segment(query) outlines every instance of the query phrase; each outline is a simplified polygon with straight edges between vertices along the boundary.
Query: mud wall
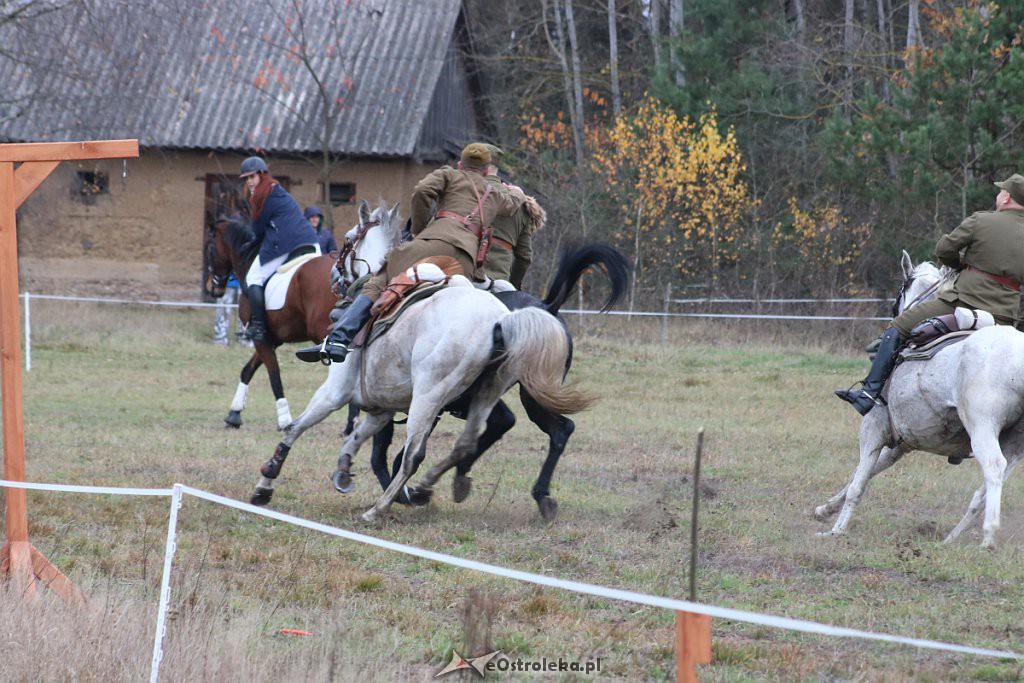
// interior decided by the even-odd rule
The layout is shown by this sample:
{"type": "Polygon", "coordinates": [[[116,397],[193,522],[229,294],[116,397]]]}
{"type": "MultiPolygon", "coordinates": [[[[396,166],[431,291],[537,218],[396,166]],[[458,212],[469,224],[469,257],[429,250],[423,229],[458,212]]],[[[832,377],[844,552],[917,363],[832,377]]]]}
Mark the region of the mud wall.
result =
{"type": "MultiPolygon", "coordinates": [[[[150,299],[200,300],[206,184],[206,174],[236,175],[243,154],[143,149],[139,159],[128,160],[126,178],[122,161],[63,162],[18,211],[19,273],[22,291],[44,294],[112,295],[150,299]],[[107,192],[95,193],[95,186],[83,185],[79,172],[106,175],[107,192]]],[[[390,203],[401,200],[405,216],[413,185],[434,167],[399,160],[391,161],[354,161],[335,165],[331,182],[356,183],[356,202],[364,198],[374,206],[381,198],[390,203]]],[[[289,178],[291,192],[302,206],[313,203],[319,198],[318,169],[307,161],[267,156],[272,174],[289,178]]],[[[331,208],[338,236],[357,222],[357,203],[331,208]]]]}

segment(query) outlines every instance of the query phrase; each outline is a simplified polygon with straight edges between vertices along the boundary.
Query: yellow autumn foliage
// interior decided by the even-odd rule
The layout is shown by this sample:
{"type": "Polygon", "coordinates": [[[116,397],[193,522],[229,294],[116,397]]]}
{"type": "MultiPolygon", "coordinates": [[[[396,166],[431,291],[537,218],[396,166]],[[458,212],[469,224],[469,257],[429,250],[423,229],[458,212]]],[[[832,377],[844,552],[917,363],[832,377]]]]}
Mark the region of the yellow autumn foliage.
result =
{"type": "Polygon", "coordinates": [[[742,175],[746,168],[733,131],[720,132],[716,114],[713,110],[695,123],[647,96],[631,114],[618,117],[603,138],[592,141],[592,168],[617,206],[621,217],[623,242],[639,228],[643,261],[650,266],[671,265],[682,273],[715,275],[720,264],[732,262],[738,257],[742,215],[751,208],[752,201],[742,175]]]}

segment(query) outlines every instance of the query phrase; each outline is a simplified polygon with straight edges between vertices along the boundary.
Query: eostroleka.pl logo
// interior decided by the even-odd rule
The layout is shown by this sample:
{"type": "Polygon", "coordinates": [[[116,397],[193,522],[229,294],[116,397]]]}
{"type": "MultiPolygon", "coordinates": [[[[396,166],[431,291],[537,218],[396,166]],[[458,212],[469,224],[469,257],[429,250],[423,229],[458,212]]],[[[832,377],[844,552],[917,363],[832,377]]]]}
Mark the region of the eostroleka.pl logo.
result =
{"type": "Polygon", "coordinates": [[[440,676],[457,670],[471,668],[475,670],[483,677],[485,668],[492,659],[501,653],[501,649],[484,655],[469,659],[463,658],[458,652],[453,649],[453,657],[451,662],[443,669],[435,675],[435,678],[440,676]]]}
{"type": "Polygon", "coordinates": [[[473,669],[483,678],[488,671],[534,673],[574,672],[588,675],[601,672],[601,657],[583,662],[566,660],[560,657],[556,659],[543,658],[538,660],[511,659],[499,650],[473,658],[466,659],[453,649],[452,661],[443,669],[436,674],[434,678],[462,669],[473,669]]]}

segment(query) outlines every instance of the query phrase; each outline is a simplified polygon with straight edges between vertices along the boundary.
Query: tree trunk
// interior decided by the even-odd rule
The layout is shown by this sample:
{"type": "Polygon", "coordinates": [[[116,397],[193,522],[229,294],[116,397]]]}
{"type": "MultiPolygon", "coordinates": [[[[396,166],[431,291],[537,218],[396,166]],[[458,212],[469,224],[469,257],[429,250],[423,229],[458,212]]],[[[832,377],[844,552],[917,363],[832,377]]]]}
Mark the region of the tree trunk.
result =
{"type": "Polygon", "coordinates": [[[846,68],[846,82],[843,88],[843,97],[844,115],[849,118],[853,95],[853,67],[854,59],[853,55],[854,45],[854,24],[855,4],[854,0],[845,0],[844,23],[844,57],[846,68]]]}
{"type": "Polygon", "coordinates": [[[617,22],[616,0],[608,0],[607,12],[608,16],[609,44],[609,63],[611,82],[612,108],[613,116],[619,116],[621,111],[621,98],[619,78],[618,55],[617,22]]]}
{"type": "Polygon", "coordinates": [[[652,43],[655,69],[661,66],[661,37],[660,33],[661,27],[661,4],[662,0],[651,0],[650,7],[650,32],[652,43]]]}
{"type": "Polygon", "coordinates": [[[803,44],[805,39],[806,29],[806,21],[804,11],[803,0],[794,0],[793,6],[795,14],[796,31],[796,35],[798,43],[803,44]]]}
{"type": "Polygon", "coordinates": [[[575,105],[571,110],[571,119],[576,155],[577,173],[582,184],[585,170],[584,159],[583,138],[584,118],[580,54],[574,17],[572,0],[565,0],[565,10],[566,22],[568,30],[571,54],[573,91],[575,105]]]}
{"type": "Polygon", "coordinates": [[[686,86],[685,67],[679,55],[681,45],[684,20],[684,0],[670,0],[669,26],[670,36],[670,61],[676,86],[681,89],[686,86]]]}
{"type": "Polygon", "coordinates": [[[908,51],[920,45],[919,0],[909,0],[908,11],[908,25],[906,41],[906,47],[908,51]]]}

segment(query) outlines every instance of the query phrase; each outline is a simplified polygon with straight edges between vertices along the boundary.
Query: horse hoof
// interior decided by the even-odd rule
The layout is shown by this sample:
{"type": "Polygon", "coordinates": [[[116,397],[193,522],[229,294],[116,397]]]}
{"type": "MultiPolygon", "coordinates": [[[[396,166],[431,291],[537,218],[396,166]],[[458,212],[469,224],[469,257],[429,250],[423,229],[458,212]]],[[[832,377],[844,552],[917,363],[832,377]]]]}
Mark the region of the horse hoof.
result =
{"type": "Polygon", "coordinates": [[[834,537],[842,536],[842,532],[837,532],[833,530],[828,530],[830,531],[817,532],[816,536],[823,538],[834,537]]]}
{"type": "Polygon", "coordinates": [[[231,410],[224,420],[226,427],[237,429],[241,427],[243,423],[239,411],[231,410]]]}
{"type": "Polygon", "coordinates": [[[549,496],[544,496],[537,501],[540,513],[543,519],[547,522],[553,522],[557,515],[558,505],[557,500],[549,496]]]}
{"type": "Polygon", "coordinates": [[[466,500],[470,495],[472,488],[472,481],[471,477],[464,475],[456,475],[453,481],[452,491],[453,493],[453,499],[456,503],[460,503],[466,500]]]}
{"type": "Polygon", "coordinates": [[[274,489],[268,488],[257,487],[250,499],[250,504],[257,506],[265,506],[269,504],[273,495],[274,489]]]}
{"type": "Polygon", "coordinates": [[[812,514],[813,518],[819,521],[824,521],[828,519],[831,515],[828,514],[826,506],[820,506],[815,508],[812,514]]]}
{"type": "Polygon", "coordinates": [[[335,471],[331,476],[331,482],[336,491],[343,494],[351,493],[354,489],[354,483],[349,472],[335,471]]]}
{"type": "Polygon", "coordinates": [[[429,488],[414,486],[409,487],[405,487],[405,492],[411,505],[417,507],[425,506],[430,503],[433,491],[429,488]]]}
{"type": "Polygon", "coordinates": [[[371,508],[362,514],[361,517],[362,520],[367,523],[376,523],[377,519],[377,514],[375,508],[371,508]]]}

